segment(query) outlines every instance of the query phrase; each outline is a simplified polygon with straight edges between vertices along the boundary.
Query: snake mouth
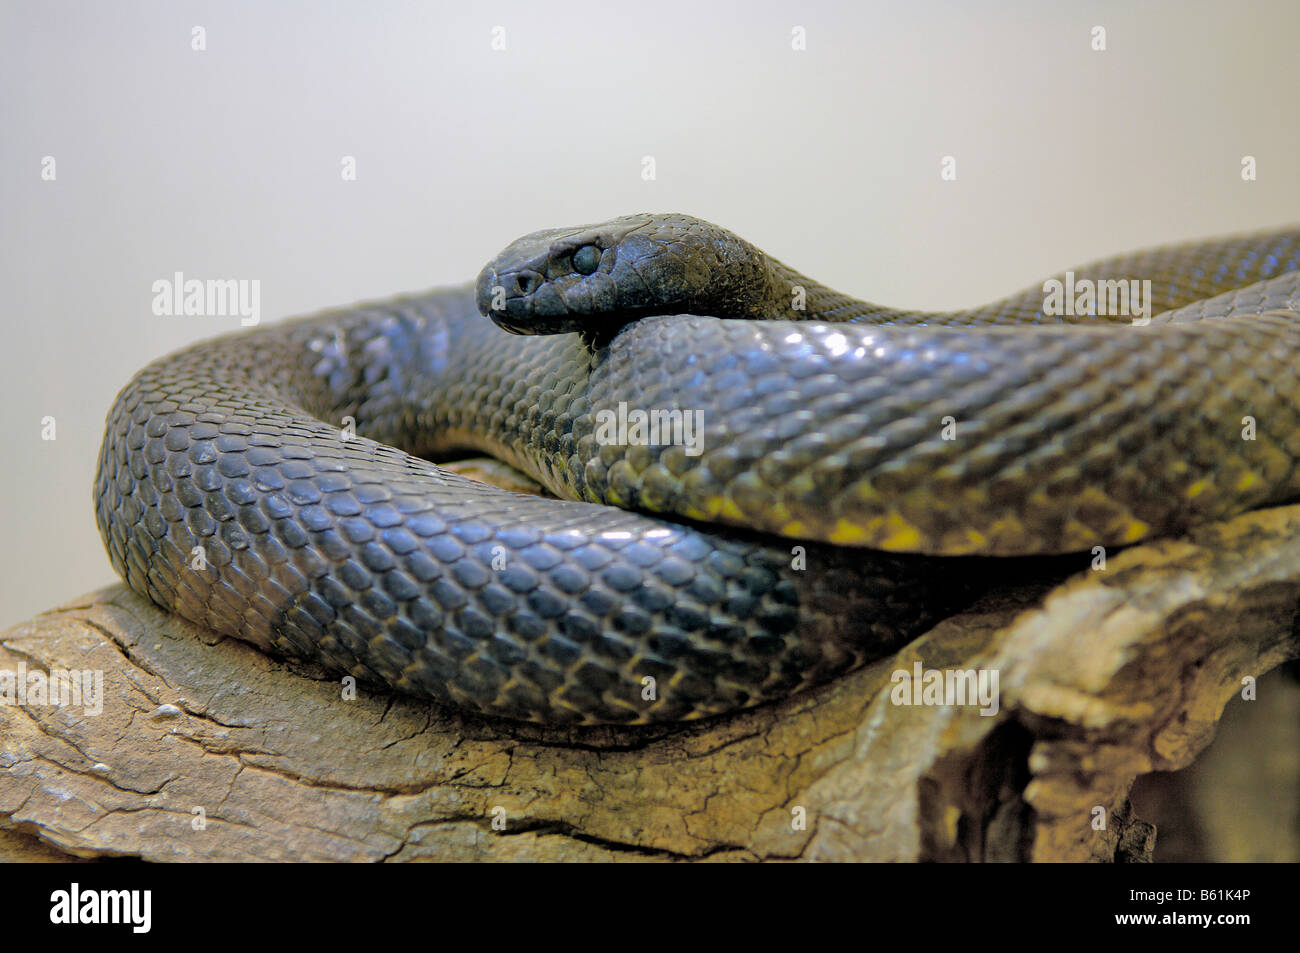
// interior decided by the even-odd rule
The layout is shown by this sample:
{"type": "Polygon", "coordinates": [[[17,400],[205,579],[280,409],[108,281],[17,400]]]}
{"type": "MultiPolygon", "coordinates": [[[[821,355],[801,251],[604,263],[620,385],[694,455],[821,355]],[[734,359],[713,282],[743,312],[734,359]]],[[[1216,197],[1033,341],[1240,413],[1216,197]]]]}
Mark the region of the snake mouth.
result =
{"type": "Polygon", "coordinates": [[[557,334],[583,330],[586,324],[580,316],[572,313],[562,297],[541,273],[529,268],[500,273],[489,266],[481,272],[476,282],[476,303],[478,310],[504,330],[521,335],[557,334]]]}
{"type": "Polygon", "coordinates": [[[494,323],[502,329],[512,334],[521,335],[544,335],[566,333],[581,330],[583,326],[578,322],[573,320],[565,321],[543,321],[529,320],[521,321],[497,312],[492,312],[490,316],[494,323]]]}

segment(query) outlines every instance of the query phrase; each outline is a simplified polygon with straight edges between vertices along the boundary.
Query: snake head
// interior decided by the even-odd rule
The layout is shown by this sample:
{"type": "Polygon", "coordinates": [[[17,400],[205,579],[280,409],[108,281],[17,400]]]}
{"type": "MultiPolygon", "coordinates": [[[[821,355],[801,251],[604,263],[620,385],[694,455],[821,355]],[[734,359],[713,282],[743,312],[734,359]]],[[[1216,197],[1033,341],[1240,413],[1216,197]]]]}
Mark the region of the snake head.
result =
{"type": "Polygon", "coordinates": [[[643,214],[621,217],[598,225],[542,230],[516,240],[490,262],[477,277],[476,292],[477,308],[505,330],[521,334],[546,334],[576,331],[601,335],[647,315],[689,313],[728,317],[754,317],[771,292],[772,276],[764,254],[726,230],[689,216],[676,214],[643,214]]]}

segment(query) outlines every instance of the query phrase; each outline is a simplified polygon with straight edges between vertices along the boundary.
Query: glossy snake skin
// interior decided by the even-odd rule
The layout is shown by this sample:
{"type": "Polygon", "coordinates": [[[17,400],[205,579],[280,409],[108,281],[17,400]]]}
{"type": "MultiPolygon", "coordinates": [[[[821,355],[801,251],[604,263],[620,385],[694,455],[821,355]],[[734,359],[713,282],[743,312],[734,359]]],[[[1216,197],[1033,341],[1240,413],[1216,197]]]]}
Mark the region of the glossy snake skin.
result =
{"type": "Polygon", "coordinates": [[[951,554],[1050,554],[1125,543],[1295,496],[1300,489],[1300,324],[1300,230],[1289,230],[1135,253],[1075,271],[1075,279],[1150,279],[1153,321],[1044,316],[1042,286],[976,311],[930,314],[880,309],[817,285],[727,232],[686,216],[634,216],[602,225],[537,233],[513,243],[486,268],[476,285],[328,312],[207,341],[150,364],[127,385],[110,409],[95,485],[97,522],[115,568],[131,587],[182,618],[274,651],[298,654],[380,685],[495,716],[562,723],[637,723],[707,717],[788,695],[884,655],[973,597],[1006,562],[951,554]],[[699,448],[603,440],[600,425],[629,407],[700,414],[699,448]],[[567,499],[524,496],[474,483],[426,461],[470,450],[490,451],[567,499]]]}

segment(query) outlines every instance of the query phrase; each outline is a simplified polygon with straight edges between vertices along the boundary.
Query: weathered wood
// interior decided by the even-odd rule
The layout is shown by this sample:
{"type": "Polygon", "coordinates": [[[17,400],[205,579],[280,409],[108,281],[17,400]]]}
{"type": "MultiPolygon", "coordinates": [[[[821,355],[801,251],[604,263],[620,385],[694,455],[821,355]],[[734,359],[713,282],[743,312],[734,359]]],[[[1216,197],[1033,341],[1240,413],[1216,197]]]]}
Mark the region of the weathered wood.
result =
{"type": "Polygon", "coordinates": [[[311,665],[277,659],[171,618],[120,585],[109,586],[0,635],[0,670],[96,669],[103,672],[103,713],[28,704],[0,704],[0,850],[2,858],[127,855],[153,859],[513,860],[806,859],[811,860],[1142,859],[1150,856],[1151,830],[1127,808],[1126,796],[1136,775],[1186,766],[1210,740],[1226,701],[1253,679],[1300,651],[1300,506],[1256,513],[1173,540],[1131,549],[1057,587],[1023,586],[992,595],[887,659],[814,692],[741,715],[680,728],[559,730],[492,722],[363,688],[348,701],[337,678],[311,665]],[[985,717],[974,707],[895,705],[890,676],[920,663],[927,669],[982,669],[999,673],[998,712],[985,717]]]}

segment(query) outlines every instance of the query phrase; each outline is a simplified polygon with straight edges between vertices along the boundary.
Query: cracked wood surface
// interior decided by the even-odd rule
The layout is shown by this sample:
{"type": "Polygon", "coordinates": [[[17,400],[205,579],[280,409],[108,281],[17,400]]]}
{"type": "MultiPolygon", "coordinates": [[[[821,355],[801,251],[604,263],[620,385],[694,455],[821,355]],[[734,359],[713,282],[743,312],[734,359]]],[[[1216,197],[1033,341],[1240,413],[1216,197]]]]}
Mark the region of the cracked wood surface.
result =
{"type": "Polygon", "coordinates": [[[1185,767],[1209,742],[1225,704],[1250,679],[1300,653],[1300,506],[1265,511],[1111,556],[1106,569],[997,591],[878,664],[780,704],[685,727],[556,729],[489,721],[359,686],[350,701],[339,678],[306,663],[276,659],[168,616],[120,585],[110,586],[10,629],[0,639],[0,670],[102,669],[103,713],[36,705],[0,705],[0,860],[132,855],[151,860],[642,860],[713,859],[895,860],[1148,859],[1153,832],[1128,809],[1127,794],[1136,775],[1185,767]],[[1001,686],[997,715],[982,716],[976,707],[897,706],[891,698],[891,673],[925,669],[995,669],[1001,686]]]}

